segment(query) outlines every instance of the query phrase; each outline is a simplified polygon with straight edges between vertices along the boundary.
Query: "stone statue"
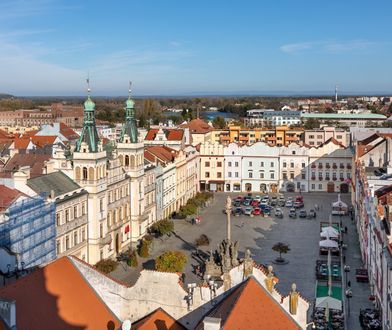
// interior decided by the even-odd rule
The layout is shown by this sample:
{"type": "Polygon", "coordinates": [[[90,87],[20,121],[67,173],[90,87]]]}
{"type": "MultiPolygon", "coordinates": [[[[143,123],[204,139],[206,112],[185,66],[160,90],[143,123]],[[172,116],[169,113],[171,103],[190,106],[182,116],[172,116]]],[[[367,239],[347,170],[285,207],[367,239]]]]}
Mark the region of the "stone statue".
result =
{"type": "Polygon", "coordinates": [[[294,282],[291,287],[292,289],[292,290],[289,295],[289,310],[292,315],[296,315],[297,313],[298,302],[299,294],[296,290],[296,285],[294,282]]]}
{"type": "Polygon", "coordinates": [[[245,255],[245,257],[243,261],[244,269],[244,279],[248,278],[253,272],[253,260],[251,257],[251,253],[249,249],[247,249],[245,255]]]}
{"type": "Polygon", "coordinates": [[[238,241],[234,242],[231,242],[230,247],[231,263],[233,267],[234,267],[238,265],[238,241]]]}
{"type": "Polygon", "coordinates": [[[251,253],[250,249],[246,249],[245,258],[246,259],[250,259],[251,257],[251,253]]]}
{"type": "Polygon", "coordinates": [[[276,279],[273,273],[273,268],[270,264],[270,266],[268,266],[268,272],[267,276],[265,280],[265,284],[267,289],[270,293],[272,293],[275,285],[276,283],[276,279]]]}

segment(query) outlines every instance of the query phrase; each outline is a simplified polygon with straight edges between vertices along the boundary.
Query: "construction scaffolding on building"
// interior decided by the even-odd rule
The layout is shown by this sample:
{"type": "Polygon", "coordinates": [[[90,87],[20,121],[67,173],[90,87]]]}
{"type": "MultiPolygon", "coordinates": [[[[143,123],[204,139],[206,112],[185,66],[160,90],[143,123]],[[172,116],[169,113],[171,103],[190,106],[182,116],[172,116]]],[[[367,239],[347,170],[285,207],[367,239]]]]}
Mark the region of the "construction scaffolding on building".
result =
{"type": "Polygon", "coordinates": [[[4,220],[0,225],[0,246],[8,248],[10,252],[17,255],[18,266],[22,268],[28,268],[46,264],[56,258],[55,241],[56,232],[55,223],[55,204],[46,201],[43,195],[33,197],[27,197],[15,202],[4,211],[4,220]]]}

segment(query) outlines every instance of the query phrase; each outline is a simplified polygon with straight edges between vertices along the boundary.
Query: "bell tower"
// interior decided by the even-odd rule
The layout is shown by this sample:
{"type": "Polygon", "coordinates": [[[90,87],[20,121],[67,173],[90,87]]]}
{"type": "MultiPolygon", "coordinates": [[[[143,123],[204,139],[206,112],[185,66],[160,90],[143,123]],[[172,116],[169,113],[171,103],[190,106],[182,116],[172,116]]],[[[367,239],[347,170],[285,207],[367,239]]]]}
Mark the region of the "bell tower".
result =
{"type": "Polygon", "coordinates": [[[135,115],[134,102],[131,97],[131,82],[130,82],[128,94],[128,98],[125,103],[125,111],[126,115],[125,122],[122,128],[120,138],[117,144],[117,151],[120,161],[130,178],[130,205],[131,227],[131,238],[132,242],[135,242],[146,233],[148,219],[144,219],[144,187],[143,183],[144,169],[144,144],[139,140],[135,115]]]}
{"type": "Polygon", "coordinates": [[[73,179],[89,193],[88,202],[88,206],[84,209],[88,210],[88,228],[87,237],[83,238],[88,240],[89,247],[88,256],[88,263],[93,264],[108,256],[108,244],[106,219],[107,209],[107,199],[106,195],[107,187],[106,173],[107,169],[107,156],[99,139],[96,127],[95,118],[95,103],[91,100],[90,91],[89,79],[87,79],[88,90],[87,88],[88,95],[87,99],[84,103],[84,119],[82,131],[79,139],[76,143],[72,156],[73,170],[73,179]]]}

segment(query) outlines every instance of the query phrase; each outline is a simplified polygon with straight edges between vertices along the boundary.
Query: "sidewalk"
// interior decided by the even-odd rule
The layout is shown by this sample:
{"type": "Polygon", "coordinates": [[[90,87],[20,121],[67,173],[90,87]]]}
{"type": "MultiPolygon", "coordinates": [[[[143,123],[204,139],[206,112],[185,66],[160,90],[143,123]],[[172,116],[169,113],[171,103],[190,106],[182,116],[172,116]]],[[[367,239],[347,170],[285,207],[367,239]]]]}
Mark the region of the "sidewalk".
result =
{"type": "MultiPolygon", "coordinates": [[[[361,256],[358,235],[355,224],[351,221],[350,217],[342,217],[343,227],[347,225],[348,233],[343,235],[343,240],[346,245],[347,243],[347,248],[345,252],[346,258],[346,264],[350,266],[350,271],[347,275],[347,279],[343,280],[343,285],[346,285],[347,281],[351,281],[352,298],[348,299],[344,298],[345,302],[346,319],[347,329],[352,330],[362,329],[359,322],[359,312],[361,308],[372,308],[374,307],[372,303],[369,299],[370,294],[371,296],[370,288],[368,283],[361,283],[356,281],[355,270],[363,267],[361,256]]],[[[347,287],[343,291],[344,293],[347,287]]]]}

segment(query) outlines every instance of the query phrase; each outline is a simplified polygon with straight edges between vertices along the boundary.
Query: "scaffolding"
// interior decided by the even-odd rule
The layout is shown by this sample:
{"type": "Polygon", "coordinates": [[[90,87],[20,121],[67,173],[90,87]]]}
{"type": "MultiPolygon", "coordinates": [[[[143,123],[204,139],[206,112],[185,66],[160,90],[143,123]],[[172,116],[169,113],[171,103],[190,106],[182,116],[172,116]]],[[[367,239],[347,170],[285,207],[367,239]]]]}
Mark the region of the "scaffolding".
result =
{"type": "Polygon", "coordinates": [[[55,203],[50,203],[45,201],[44,194],[36,197],[27,197],[20,201],[13,203],[5,212],[4,222],[0,223],[0,246],[8,248],[11,252],[16,254],[19,266],[28,268],[45,264],[56,258],[55,239],[56,234],[55,221],[55,203]]]}

